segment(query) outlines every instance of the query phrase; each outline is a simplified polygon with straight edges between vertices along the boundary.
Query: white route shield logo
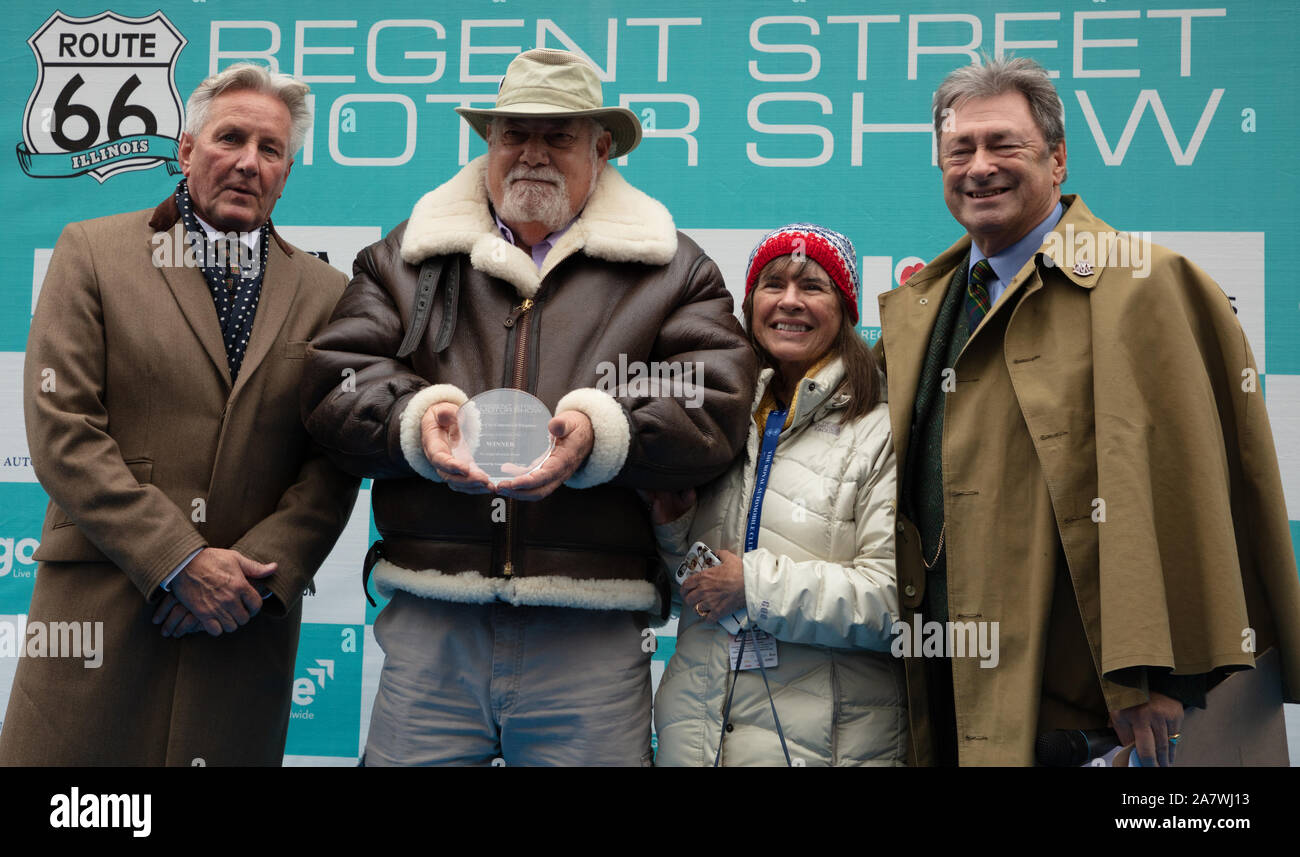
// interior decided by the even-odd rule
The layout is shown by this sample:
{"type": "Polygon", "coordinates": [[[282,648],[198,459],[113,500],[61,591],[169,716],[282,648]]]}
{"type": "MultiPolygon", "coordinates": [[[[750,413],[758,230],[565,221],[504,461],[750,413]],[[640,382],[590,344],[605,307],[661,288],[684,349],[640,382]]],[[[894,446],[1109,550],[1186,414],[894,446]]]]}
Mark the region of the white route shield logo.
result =
{"type": "Polygon", "coordinates": [[[145,18],[129,18],[110,11],[88,18],[73,18],[56,11],[28,40],[39,68],[36,86],[28,99],[23,122],[23,141],[16,149],[22,170],[34,178],[62,178],[88,174],[101,183],[117,173],[165,165],[172,174],[179,172],[176,160],[184,108],[173,77],[178,56],[187,41],[160,10],[145,18]]]}

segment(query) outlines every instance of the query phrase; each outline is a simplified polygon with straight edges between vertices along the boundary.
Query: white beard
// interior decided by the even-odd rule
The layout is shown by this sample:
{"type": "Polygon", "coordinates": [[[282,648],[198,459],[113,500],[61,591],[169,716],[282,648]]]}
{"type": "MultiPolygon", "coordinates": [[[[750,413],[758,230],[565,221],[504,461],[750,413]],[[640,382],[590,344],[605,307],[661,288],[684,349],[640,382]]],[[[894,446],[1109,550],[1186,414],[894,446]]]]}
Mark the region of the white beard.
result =
{"type": "Polygon", "coordinates": [[[532,222],[540,223],[550,231],[556,231],[571,221],[576,213],[570,209],[566,180],[562,172],[551,167],[540,167],[535,169],[519,166],[511,170],[505,180],[504,196],[499,206],[498,214],[504,221],[520,223],[532,222]],[[541,178],[554,184],[544,184],[517,181],[527,177],[541,178]]]}

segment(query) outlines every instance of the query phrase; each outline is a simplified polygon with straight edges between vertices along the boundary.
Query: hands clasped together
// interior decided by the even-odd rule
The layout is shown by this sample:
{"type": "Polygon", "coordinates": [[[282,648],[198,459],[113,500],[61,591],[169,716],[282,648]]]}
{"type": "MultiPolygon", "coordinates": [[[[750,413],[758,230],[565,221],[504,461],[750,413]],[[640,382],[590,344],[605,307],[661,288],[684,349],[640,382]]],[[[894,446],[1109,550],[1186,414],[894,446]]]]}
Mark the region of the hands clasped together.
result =
{"type": "Polygon", "coordinates": [[[275,573],[279,566],[275,563],[259,563],[234,550],[208,547],[200,551],[173,580],[170,591],[162,600],[152,618],[153,624],[161,624],[163,637],[179,637],[202,629],[213,636],[229,633],[246,624],[259,612],[270,590],[257,582],[275,573]]]}

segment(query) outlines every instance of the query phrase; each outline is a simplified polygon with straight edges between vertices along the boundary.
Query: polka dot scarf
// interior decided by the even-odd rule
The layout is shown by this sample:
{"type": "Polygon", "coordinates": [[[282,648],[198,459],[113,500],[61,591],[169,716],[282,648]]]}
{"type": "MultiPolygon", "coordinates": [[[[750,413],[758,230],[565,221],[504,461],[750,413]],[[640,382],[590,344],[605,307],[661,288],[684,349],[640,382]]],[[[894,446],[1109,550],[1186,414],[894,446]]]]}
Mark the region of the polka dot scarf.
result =
{"type": "Polygon", "coordinates": [[[206,232],[195,216],[186,181],[182,179],[177,186],[176,201],[189,241],[202,264],[201,270],[213,299],[221,329],[232,383],[237,378],[247,347],[259,301],[263,278],[267,262],[270,236],[268,225],[262,224],[259,246],[259,260],[254,264],[239,265],[240,261],[247,262],[247,246],[239,242],[233,254],[209,241],[206,232]],[[238,271],[226,268],[226,260],[233,260],[238,271]]]}

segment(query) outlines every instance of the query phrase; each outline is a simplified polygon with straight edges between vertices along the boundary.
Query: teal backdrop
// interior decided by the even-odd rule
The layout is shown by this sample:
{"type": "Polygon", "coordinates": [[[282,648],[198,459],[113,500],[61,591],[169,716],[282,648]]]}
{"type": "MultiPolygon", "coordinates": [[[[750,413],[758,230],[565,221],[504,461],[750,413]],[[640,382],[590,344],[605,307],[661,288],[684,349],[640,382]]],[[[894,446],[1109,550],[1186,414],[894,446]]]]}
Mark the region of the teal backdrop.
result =
{"type": "MultiPolygon", "coordinates": [[[[458,104],[490,104],[510,57],[536,45],[584,52],[602,72],[606,103],[626,105],[642,118],[647,140],[616,168],[655,198],[717,259],[735,293],[750,249],[761,233],[789,221],[812,220],[846,232],[856,244],[863,272],[862,335],[872,342],[879,333],[875,295],[891,288],[962,235],[943,203],[928,112],[932,92],[945,74],[983,53],[1033,56],[1052,72],[1066,108],[1069,176],[1066,187],[1117,228],[1143,232],[1193,258],[1232,296],[1259,363],[1283,472],[1293,534],[1300,528],[1300,291],[1292,247],[1300,198],[1295,157],[1300,121],[1295,84],[1300,7],[1289,0],[1111,3],[1080,0],[832,2],[828,0],[757,0],[719,4],[683,0],[282,2],[275,0],[69,2],[13,4],[0,24],[0,136],[14,147],[0,162],[5,217],[0,262],[9,274],[0,283],[0,621],[22,623],[31,594],[45,497],[32,473],[21,415],[21,366],[32,310],[50,253],[65,222],[154,206],[175,187],[174,152],[184,97],[208,74],[243,58],[267,63],[310,82],[316,117],[273,218],[289,239],[349,273],[355,253],[405,219],[416,200],[486,149],[451,109],[458,104]]],[[[307,600],[287,751],[290,764],[351,764],[359,755],[382,659],[371,630],[376,613],[360,593],[360,560],[375,534],[364,489],[353,519],[307,600]]],[[[0,713],[5,707],[16,659],[0,656],[0,713]]],[[[673,624],[660,630],[655,679],[673,648],[673,624]]]]}

